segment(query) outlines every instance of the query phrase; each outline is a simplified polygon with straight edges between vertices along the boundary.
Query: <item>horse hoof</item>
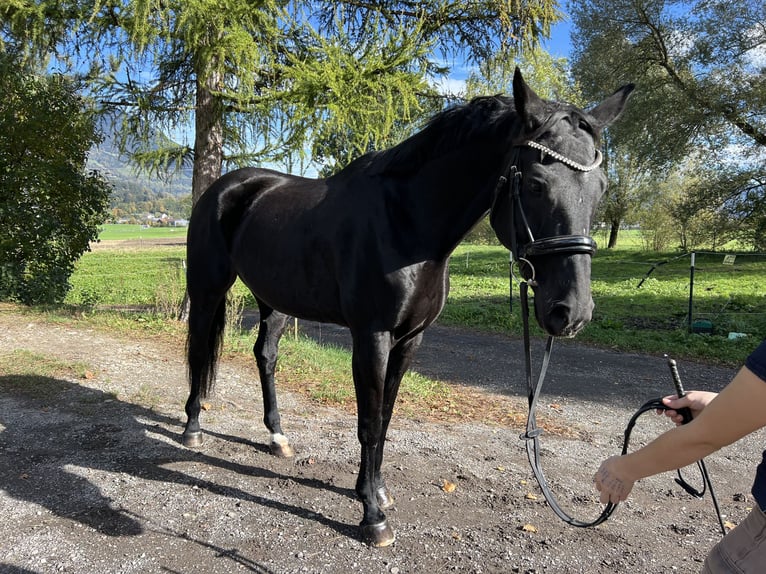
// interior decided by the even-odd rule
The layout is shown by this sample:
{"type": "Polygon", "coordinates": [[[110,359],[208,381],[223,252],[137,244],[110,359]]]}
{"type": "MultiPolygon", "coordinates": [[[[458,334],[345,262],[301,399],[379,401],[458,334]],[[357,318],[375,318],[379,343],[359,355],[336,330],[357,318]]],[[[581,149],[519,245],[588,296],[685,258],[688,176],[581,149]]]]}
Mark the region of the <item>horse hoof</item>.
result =
{"type": "Polygon", "coordinates": [[[271,454],[276,456],[280,458],[292,458],[295,454],[294,450],[290,444],[288,443],[281,444],[273,441],[270,445],[270,450],[271,454]]]}
{"type": "Polygon", "coordinates": [[[192,448],[200,447],[203,443],[203,436],[201,431],[197,431],[195,432],[184,432],[182,436],[182,443],[185,447],[192,448]]]}
{"type": "Polygon", "coordinates": [[[395,540],[395,536],[393,531],[385,519],[381,522],[376,524],[360,524],[362,532],[362,537],[364,542],[374,547],[385,547],[393,544],[395,540]]]}
{"type": "Polygon", "coordinates": [[[395,501],[389,491],[386,487],[380,487],[376,492],[376,498],[378,503],[381,510],[386,510],[390,509],[395,505],[395,501]]]}

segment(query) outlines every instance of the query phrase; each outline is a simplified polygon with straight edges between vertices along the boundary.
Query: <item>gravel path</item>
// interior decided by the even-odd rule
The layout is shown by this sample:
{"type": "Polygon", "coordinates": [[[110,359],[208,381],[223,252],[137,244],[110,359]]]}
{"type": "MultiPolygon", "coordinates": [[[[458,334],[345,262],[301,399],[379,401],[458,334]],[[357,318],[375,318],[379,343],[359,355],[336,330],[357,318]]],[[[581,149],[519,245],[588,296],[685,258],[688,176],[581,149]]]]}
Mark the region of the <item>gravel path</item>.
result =
{"type": "MultiPolygon", "coordinates": [[[[320,407],[295,394],[280,393],[283,423],[298,453],[293,460],[278,459],[267,454],[255,368],[222,362],[216,393],[202,417],[207,442],[197,451],[179,445],[187,389],[181,350],[150,339],[127,341],[72,324],[55,324],[2,307],[0,317],[0,443],[0,569],[1,573],[100,572],[413,573],[417,572],[630,573],[698,572],[706,551],[719,537],[710,499],[694,500],[674,485],[671,473],[639,482],[632,497],[606,524],[594,529],[575,529],[560,522],[542,499],[527,462],[517,429],[474,422],[452,425],[395,417],[387,444],[385,472],[398,505],[388,515],[398,537],[393,547],[372,550],[356,538],[362,508],[353,494],[358,462],[355,418],[338,410],[320,407]],[[30,358],[74,366],[71,376],[54,375],[31,386],[13,364],[30,358]]],[[[587,348],[570,341],[557,345],[542,407],[544,416],[572,430],[571,437],[543,436],[545,471],[562,503],[583,519],[599,513],[590,478],[602,458],[619,451],[623,428],[633,411],[646,400],[671,392],[664,359],[587,348]]],[[[488,405],[510,395],[523,401],[521,342],[501,337],[436,326],[429,329],[414,368],[427,376],[479,388],[488,405]]],[[[737,524],[753,503],[748,491],[765,436],[760,433],[707,459],[726,519],[737,524]]],[[[695,363],[679,365],[688,387],[718,389],[734,371],[695,363]]],[[[663,417],[645,416],[634,436],[636,446],[668,426],[663,417]]],[[[348,333],[332,326],[304,325],[317,338],[344,344],[348,333]]]]}

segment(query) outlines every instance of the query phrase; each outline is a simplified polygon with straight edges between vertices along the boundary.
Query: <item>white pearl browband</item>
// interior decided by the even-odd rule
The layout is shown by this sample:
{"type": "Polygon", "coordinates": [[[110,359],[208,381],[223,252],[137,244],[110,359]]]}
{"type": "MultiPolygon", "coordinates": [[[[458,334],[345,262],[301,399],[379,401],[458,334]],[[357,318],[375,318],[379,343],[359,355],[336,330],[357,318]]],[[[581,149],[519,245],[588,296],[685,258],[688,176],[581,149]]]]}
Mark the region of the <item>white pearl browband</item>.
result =
{"type": "Polygon", "coordinates": [[[524,144],[532,148],[537,149],[570,167],[579,171],[588,172],[597,168],[602,162],[602,154],[597,148],[596,153],[596,160],[590,165],[586,166],[568,158],[559,153],[552,150],[541,144],[534,141],[528,141],[524,144]]]}

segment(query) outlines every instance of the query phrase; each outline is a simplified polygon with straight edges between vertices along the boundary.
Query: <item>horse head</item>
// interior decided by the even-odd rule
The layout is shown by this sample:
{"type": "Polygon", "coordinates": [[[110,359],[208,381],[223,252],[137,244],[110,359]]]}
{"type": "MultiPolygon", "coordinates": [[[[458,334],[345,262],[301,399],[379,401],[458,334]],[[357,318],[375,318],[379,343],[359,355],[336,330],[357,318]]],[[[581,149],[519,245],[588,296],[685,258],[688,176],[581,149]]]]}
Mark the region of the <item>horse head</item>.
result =
{"type": "Polygon", "coordinates": [[[542,100],[526,83],[517,68],[513,83],[513,99],[521,130],[511,149],[508,167],[493,206],[490,220],[497,237],[511,252],[517,274],[533,288],[535,315],[540,326],[550,335],[572,337],[591,320],[594,305],[590,285],[591,257],[595,252],[596,246],[589,233],[598,204],[606,188],[606,178],[600,166],[602,157],[598,147],[601,131],[616,120],[621,113],[634,86],[625,85],[593,109],[584,111],[572,105],[542,100]]]}

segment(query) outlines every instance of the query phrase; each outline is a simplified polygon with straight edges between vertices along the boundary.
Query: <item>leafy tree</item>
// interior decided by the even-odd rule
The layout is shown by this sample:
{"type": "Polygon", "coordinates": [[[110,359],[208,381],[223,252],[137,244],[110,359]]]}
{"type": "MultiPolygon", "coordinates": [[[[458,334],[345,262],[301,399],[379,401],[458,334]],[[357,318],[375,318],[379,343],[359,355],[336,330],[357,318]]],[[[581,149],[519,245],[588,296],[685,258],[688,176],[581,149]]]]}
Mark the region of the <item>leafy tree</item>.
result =
{"type": "Polygon", "coordinates": [[[403,1],[237,0],[91,0],[84,2],[53,0],[17,0],[6,11],[5,36],[42,50],[55,45],[60,56],[79,57],[105,104],[127,110],[120,128],[124,147],[143,166],[160,170],[183,161],[194,162],[193,192],[195,198],[221,173],[222,165],[284,160],[300,154],[312,154],[332,170],[372,147],[382,147],[401,135],[402,123],[418,120],[426,98],[435,97],[427,77],[447,71],[443,62],[453,57],[478,62],[498,52],[533,44],[558,17],[555,0],[479,0],[467,3],[450,0],[403,1]],[[157,137],[159,131],[171,134],[193,123],[194,142],[174,142],[157,137]]]}
{"type": "Polygon", "coordinates": [[[0,242],[0,298],[16,300],[29,304],[61,301],[68,290],[68,280],[75,262],[97,236],[99,225],[104,221],[108,204],[109,187],[97,173],[85,173],[87,151],[97,142],[93,112],[78,95],[77,85],[63,75],[42,76],[23,68],[12,56],[0,54],[0,154],[0,228],[4,229],[0,242]]]}
{"type": "Polygon", "coordinates": [[[540,46],[536,45],[518,53],[510,54],[499,52],[479,64],[476,70],[469,75],[466,84],[466,98],[494,93],[511,93],[513,76],[516,66],[520,68],[527,83],[542,97],[549,100],[564,101],[576,105],[582,105],[584,101],[579,85],[571,78],[567,58],[554,58],[540,46]]]}
{"type": "Polygon", "coordinates": [[[762,71],[766,48],[766,6],[760,1],[697,0],[690,2],[675,0],[586,0],[570,6],[576,31],[573,35],[575,75],[589,99],[598,100],[614,86],[628,80],[639,84],[633,104],[610,133],[610,176],[624,160],[636,166],[623,186],[611,186],[610,196],[604,206],[615,208],[609,217],[614,230],[643,197],[637,190],[647,188],[651,180],[663,181],[668,171],[678,169],[688,158],[704,157],[702,180],[713,184],[688,186],[687,192],[703,194],[685,204],[724,211],[739,221],[744,230],[762,214],[764,189],[758,182],[763,180],[763,159],[766,153],[766,78],[762,71]]]}

